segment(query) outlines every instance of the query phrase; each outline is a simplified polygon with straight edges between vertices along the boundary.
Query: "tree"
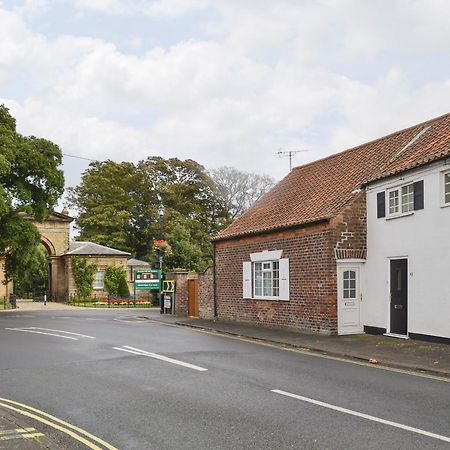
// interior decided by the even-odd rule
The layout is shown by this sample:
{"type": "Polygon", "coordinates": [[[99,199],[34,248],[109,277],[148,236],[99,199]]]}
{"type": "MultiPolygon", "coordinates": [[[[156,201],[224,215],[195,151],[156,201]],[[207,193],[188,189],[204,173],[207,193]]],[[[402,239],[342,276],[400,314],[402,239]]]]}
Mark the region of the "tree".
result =
{"type": "Polygon", "coordinates": [[[122,278],[126,283],[126,272],[122,266],[108,266],[105,272],[104,281],[105,287],[108,293],[112,295],[119,295],[119,289],[121,285],[122,278]]]}
{"type": "Polygon", "coordinates": [[[89,240],[133,253],[135,257],[150,260],[157,264],[157,259],[152,250],[152,243],[170,232],[177,222],[181,222],[189,232],[190,238],[200,249],[202,262],[207,263],[211,258],[210,237],[221,229],[226,222],[227,216],[217,192],[215,185],[203,166],[191,160],[182,161],[176,158],[166,159],[154,156],[137,164],[127,163],[117,163],[110,161],[92,163],[83,176],[81,184],[70,191],[70,202],[79,212],[76,224],[80,230],[80,239],[89,240]],[[161,203],[165,206],[164,224],[159,221],[158,209],[161,203]]]}
{"type": "Polygon", "coordinates": [[[205,259],[201,248],[191,237],[190,229],[179,222],[177,222],[168,234],[167,239],[172,248],[172,253],[165,258],[165,266],[171,269],[182,268],[192,271],[204,271],[211,261],[205,259]]]}
{"type": "Polygon", "coordinates": [[[126,162],[118,163],[109,160],[101,162],[92,162],[89,167],[83,175],[82,183],[76,187],[68,190],[69,195],[68,200],[78,211],[76,224],[80,231],[79,239],[91,241],[125,251],[132,251],[133,248],[129,241],[129,231],[135,218],[135,213],[138,200],[136,193],[136,189],[141,182],[141,178],[136,173],[136,167],[131,163],[126,162]]]}
{"type": "Polygon", "coordinates": [[[130,293],[128,285],[125,274],[119,279],[118,295],[123,298],[128,298],[130,295],[130,293]]]}
{"type": "Polygon", "coordinates": [[[29,263],[27,266],[14,281],[14,290],[17,295],[21,296],[27,293],[41,293],[48,289],[47,283],[48,281],[48,255],[47,251],[43,245],[39,244],[38,246],[30,251],[30,256],[29,263]]]}
{"type": "Polygon", "coordinates": [[[275,184],[274,179],[267,175],[261,175],[243,172],[233,167],[224,166],[212,171],[211,176],[217,187],[219,195],[228,213],[230,221],[238,217],[275,184]]]}
{"type": "Polygon", "coordinates": [[[45,139],[23,136],[16,131],[16,122],[4,105],[0,105],[0,253],[5,256],[5,283],[25,270],[30,264],[40,242],[40,237],[35,227],[27,218],[39,221],[44,220],[62,194],[64,187],[64,180],[62,172],[59,168],[62,160],[62,154],[58,146],[45,139]]]}
{"type": "Polygon", "coordinates": [[[91,295],[93,291],[93,286],[94,276],[97,270],[97,265],[88,263],[86,258],[73,257],[72,260],[72,272],[75,284],[77,288],[78,295],[83,298],[85,298],[91,295]]]}

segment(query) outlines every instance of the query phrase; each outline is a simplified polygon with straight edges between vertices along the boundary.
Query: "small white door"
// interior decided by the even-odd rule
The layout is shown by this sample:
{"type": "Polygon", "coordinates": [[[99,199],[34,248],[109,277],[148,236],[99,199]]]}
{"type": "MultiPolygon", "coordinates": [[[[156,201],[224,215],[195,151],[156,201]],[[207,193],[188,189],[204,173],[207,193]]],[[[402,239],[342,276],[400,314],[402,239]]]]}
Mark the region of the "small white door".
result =
{"type": "Polygon", "coordinates": [[[338,335],[362,333],[363,331],[361,316],[361,302],[362,298],[361,289],[361,271],[359,266],[346,266],[339,267],[337,272],[338,276],[338,335]]]}

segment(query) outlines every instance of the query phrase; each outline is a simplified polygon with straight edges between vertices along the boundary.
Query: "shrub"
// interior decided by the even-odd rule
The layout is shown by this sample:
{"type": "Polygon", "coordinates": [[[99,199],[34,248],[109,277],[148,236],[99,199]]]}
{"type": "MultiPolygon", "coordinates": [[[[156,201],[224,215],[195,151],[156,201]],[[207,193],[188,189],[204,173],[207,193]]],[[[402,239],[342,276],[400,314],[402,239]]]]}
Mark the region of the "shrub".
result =
{"type": "Polygon", "coordinates": [[[94,275],[97,270],[97,266],[94,264],[88,264],[87,259],[75,257],[76,258],[72,258],[72,272],[79,296],[83,297],[87,297],[91,295],[93,288],[94,275]]]}
{"type": "Polygon", "coordinates": [[[120,284],[122,279],[126,280],[126,272],[122,266],[107,266],[105,273],[104,281],[107,292],[112,295],[121,295],[119,291],[120,289],[120,284]]]}
{"type": "Polygon", "coordinates": [[[130,295],[129,287],[128,286],[128,282],[127,284],[125,273],[124,273],[122,277],[119,279],[118,294],[121,297],[129,297],[130,295]]]}

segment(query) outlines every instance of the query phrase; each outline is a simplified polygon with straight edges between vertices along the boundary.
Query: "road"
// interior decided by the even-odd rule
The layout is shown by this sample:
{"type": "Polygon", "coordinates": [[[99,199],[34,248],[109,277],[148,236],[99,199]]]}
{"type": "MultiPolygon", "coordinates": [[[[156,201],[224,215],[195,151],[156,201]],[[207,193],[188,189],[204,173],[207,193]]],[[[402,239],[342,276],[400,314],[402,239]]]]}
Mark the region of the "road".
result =
{"type": "Polygon", "coordinates": [[[28,411],[31,406],[40,418],[43,411],[63,422],[66,432],[27,416],[35,428],[56,442],[58,449],[96,448],[71,437],[66,431],[74,426],[86,431],[90,443],[97,436],[97,448],[146,449],[450,449],[450,383],[442,380],[344,362],[142,319],[138,315],[157,318],[157,312],[125,310],[79,310],[0,314],[0,405],[28,411]]]}

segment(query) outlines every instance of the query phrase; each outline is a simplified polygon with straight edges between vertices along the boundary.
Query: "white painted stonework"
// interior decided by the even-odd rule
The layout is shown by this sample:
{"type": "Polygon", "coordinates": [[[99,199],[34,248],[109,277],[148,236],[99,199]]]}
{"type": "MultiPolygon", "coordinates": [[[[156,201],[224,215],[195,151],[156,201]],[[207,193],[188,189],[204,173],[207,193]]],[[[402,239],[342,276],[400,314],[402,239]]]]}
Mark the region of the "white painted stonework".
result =
{"type": "Polygon", "coordinates": [[[365,266],[366,286],[362,303],[362,316],[364,325],[390,330],[390,259],[406,258],[408,262],[407,271],[408,288],[407,297],[407,333],[413,333],[450,338],[450,205],[443,206],[443,172],[450,169],[450,159],[446,165],[444,161],[431,164],[415,170],[371,184],[367,190],[367,227],[368,233],[367,248],[367,258],[365,266]],[[406,215],[393,218],[388,217],[389,200],[386,195],[386,217],[377,219],[377,193],[390,189],[403,184],[414,182],[424,180],[424,209],[412,211],[406,215]]]}

